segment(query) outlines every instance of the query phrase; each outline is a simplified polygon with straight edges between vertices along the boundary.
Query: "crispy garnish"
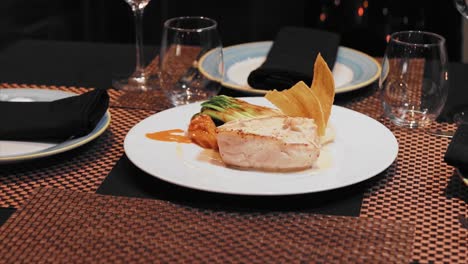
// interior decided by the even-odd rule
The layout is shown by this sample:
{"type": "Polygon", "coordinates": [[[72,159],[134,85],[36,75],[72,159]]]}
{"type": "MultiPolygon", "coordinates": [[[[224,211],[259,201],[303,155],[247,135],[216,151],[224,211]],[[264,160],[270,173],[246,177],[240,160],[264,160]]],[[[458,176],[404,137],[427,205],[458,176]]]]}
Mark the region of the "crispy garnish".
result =
{"type": "Polygon", "coordinates": [[[331,109],[334,101],[335,91],[335,87],[333,75],[327,64],[324,60],[319,53],[314,65],[314,78],[312,83],[311,88],[315,93],[319,99],[322,106],[322,110],[324,115],[325,124],[327,124],[329,117],[331,113],[331,109]]]}
{"type": "Polygon", "coordinates": [[[318,127],[319,136],[324,136],[325,134],[327,125],[334,99],[335,91],[333,75],[327,65],[319,53],[314,65],[314,80],[310,89],[302,80],[289,89],[279,92],[275,90],[267,92],[266,96],[264,97],[276,106],[285,114],[289,116],[306,117],[314,119],[318,127]]]}

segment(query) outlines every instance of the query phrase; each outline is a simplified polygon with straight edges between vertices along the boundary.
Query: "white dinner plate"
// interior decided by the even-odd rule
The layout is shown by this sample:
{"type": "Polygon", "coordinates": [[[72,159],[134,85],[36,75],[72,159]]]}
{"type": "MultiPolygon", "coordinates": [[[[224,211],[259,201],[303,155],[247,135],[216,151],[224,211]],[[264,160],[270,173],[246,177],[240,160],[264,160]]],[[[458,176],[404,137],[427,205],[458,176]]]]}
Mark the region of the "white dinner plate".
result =
{"type": "MultiPolygon", "coordinates": [[[[131,162],[150,175],[175,184],[195,189],[221,193],[248,195],[284,195],[310,193],[334,189],[357,183],[370,178],[380,173],[393,163],[397,155],[398,149],[398,143],[392,132],[379,122],[363,114],[338,106],[333,106],[330,121],[336,132],[336,137],[334,142],[325,146],[321,156],[327,162],[319,163],[323,167],[296,172],[281,172],[283,173],[242,170],[227,167],[217,159],[212,159],[211,152],[202,148],[195,144],[188,144],[153,140],[146,137],[147,133],[171,129],[179,129],[186,130],[191,117],[200,110],[200,102],[168,109],[146,118],[131,129],[125,138],[124,145],[125,152],[131,162]]],[[[257,105],[273,106],[266,99],[259,97],[241,98],[257,105]]]]}
{"type": "MultiPolygon", "coordinates": [[[[263,63],[273,43],[272,41],[265,41],[261,42],[254,42],[230,46],[223,49],[225,72],[223,86],[240,91],[255,94],[266,94],[266,90],[252,88],[248,85],[247,80],[249,74],[263,63]]],[[[340,46],[338,50],[335,64],[332,70],[335,81],[335,93],[342,93],[362,88],[372,83],[379,77],[381,70],[381,66],[375,59],[364,53],[347,47],[340,46]]],[[[215,62],[215,54],[208,53],[200,59],[199,66],[200,72],[210,78],[214,78],[216,74],[212,72],[216,67],[209,66],[215,62]]]]}
{"type": "MultiPolygon", "coordinates": [[[[104,115],[93,130],[88,134],[84,136],[63,141],[58,143],[46,142],[17,141],[7,140],[0,140],[0,164],[5,163],[17,162],[44,157],[64,152],[76,148],[89,142],[96,138],[104,132],[109,125],[111,119],[109,111],[104,115]]],[[[55,90],[21,88],[19,89],[0,89],[0,101],[20,101],[24,102],[43,101],[51,101],[77,95],[73,93],[55,90]]],[[[6,113],[0,113],[1,115],[6,113]]]]}

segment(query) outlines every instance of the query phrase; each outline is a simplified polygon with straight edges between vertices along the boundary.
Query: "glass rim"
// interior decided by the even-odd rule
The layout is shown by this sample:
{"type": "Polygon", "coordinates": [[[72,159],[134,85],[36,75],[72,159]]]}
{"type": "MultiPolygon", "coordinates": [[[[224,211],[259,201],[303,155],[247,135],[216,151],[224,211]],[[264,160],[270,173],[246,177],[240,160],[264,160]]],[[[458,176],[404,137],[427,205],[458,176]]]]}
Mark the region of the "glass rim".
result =
{"type": "Polygon", "coordinates": [[[431,47],[443,45],[445,44],[446,40],[444,37],[436,33],[425,31],[411,30],[407,30],[409,31],[400,31],[392,33],[390,39],[394,42],[400,44],[409,46],[424,47],[431,47]],[[399,35],[409,35],[411,34],[419,34],[434,37],[437,41],[430,43],[414,43],[397,39],[395,37],[399,35]]]}
{"type": "Polygon", "coordinates": [[[178,17],[174,17],[169,19],[164,22],[164,27],[167,28],[178,31],[193,32],[201,32],[207,30],[216,29],[217,25],[217,23],[215,20],[208,17],[202,16],[182,16],[178,17]],[[189,29],[191,28],[185,28],[169,25],[172,23],[178,20],[182,21],[185,20],[196,20],[207,21],[212,23],[213,24],[205,27],[204,27],[189,29]]]}

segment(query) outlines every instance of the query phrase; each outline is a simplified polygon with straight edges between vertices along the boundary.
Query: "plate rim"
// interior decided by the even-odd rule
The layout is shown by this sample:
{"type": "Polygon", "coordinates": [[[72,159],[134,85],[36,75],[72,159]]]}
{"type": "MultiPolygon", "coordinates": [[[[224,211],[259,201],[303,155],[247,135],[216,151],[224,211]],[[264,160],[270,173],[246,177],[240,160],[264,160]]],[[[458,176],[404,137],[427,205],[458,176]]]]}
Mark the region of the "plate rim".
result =
{"type": "MultiPolygon", "coordinates": [[[[34,159],[45,157],[65,152],[83,145],[90,142],[98,137],[107,129],[110,124],[112,118],[109,110],[109,108],[99,122],[106,120],[100,129],[94,132],[92,131],[86,135],[74,139],[83,139],[79,140],[73,144],[64,146],[60,148],[49,150],[45,149],[45,150],[16,155],[12,156],[0,157],[0,163],[16,162],[34,159]]],[[[75,96],[80,94],[68,91],[54,90],[50,89],[28,88],[5,88],[4,90],[17,90],[21,91],[42,92],[42,91],[55,92],[63,94],[70,94],[70,96],[75,96]]],[[[71,140],[65,140],[56,145],[56,146],[64,143],[71,140]]]]}
{"type": "Polygon", "coordinates": [[[467,177],[465,177],[466,173],[462,172],[462,169],[458,168],[455,168],[458,175],[459,175],[460,179],[464,184],[465,187],[468,187],[468,174],[467,177]]]}
{"type": "MultiPolygon", "coordinates": [[[[381,65],[376,59],[369,55],[361,51],[351,48],[344,46],[339,46],[340,49],[344,49],[352,52],[366,58],[374,64],[378,68],[375,74],[367,80],[357,84],[351,85],[345,85],[340,88],[335,90],[336,94],[344,93],[356,90],[364,87],[376,81],[379,77],[382,71],[381,65]]],[[[227,82],[223,80],[222,85],[228,88],[242,92],[246,92],[246,93],[262,95],[266,94],[268,90],[258,89],[234,84],[227,82]]],[[[223,51],[229,48],[236,48],[240,46],[245,46],[249,45],[273,43],[273,41],[269,40],[267,41],[258,41],[242,43],[237,44],[223,47],[223,51]]],[[[199,71],[209,79],[213,78],[202,66],[206,58],[212,52],[208,52],[202,56],[199,61],[198,66],[199,71]]]]}
{"type": "MultiPolygon", "coordinates": [[[[334,187],[323,188],[319,190],[297,191],[292,191],[290,190],[282,192],[276,192],[274,193],[265,191],[255,192],[248,191],[244,192],[229,190],[210,189],[209,187],[194,186],[187,183],[180,182],[176,180],[172,180],[171,177],[167,177],[156,175],[146,167],[140,165],[138,161],[137,162],[128,149],[129,139],[129,135],[133,133],[134,129],[147,119],[154,118],[154,116],[172,109],[177,108],[175,107],[159,112],[147,117],[136,124],[129,130],[124,140],[124,151],[129,160],[137,167],[151,176],[163,181],[190,189],[222,194],[238,195],[247,196],[280,196],[297,195],[311,193],[316,193],[339,189],[360,183],[377,176],[378,175],[390,167],[397,159],[399,151],[399,146],[398,141],[392,131],[378,120],[359,112],[342,106],[333,105],[333,107],[339,108],[345,111],[349,111],[365,118],[373,120],[377,125],[385,129],[391,136],[394,153],[392,152],[387,158],[392,161],[388,163],[388,164],[377,169],[373,173],[369,173],[371,176],[361,177],[356,180],[334,187]]],[[[235,97],[242,99],[263,98],[261,97],[235,97]]],[[[180,107],[184,107],[188,105],[178,106],[180,107]]],[[[199,104],[200,102],[191,104],[199,104]]]]}

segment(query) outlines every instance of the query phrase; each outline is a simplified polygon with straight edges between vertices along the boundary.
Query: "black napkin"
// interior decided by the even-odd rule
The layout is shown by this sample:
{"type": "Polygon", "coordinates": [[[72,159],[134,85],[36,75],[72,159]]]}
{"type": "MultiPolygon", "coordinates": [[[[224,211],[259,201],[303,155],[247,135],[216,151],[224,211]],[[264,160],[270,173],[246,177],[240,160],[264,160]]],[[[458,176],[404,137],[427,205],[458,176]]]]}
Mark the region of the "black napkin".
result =
{"type": "Polygon", "coordinates": [[[102,89],[97,89],[78,96],[74,96],[50,102],[0,102],[0,111],[1,115],[0,128],[0,140],[63,140],[72,137],[77,137],[85,135],[92,131],[100,120],[107,110],[109,102],[109,97],[106,90],[102,89]]]}
{"type": "Polygon", "coordinates": [[[319,52],[332,70],[337,56],[337,54],[340,37],[334,33],[306,28],[286,27],[281,29],[277,35],[265,61],[259,68],[250,73],[248,80],[249,85],[257,89],[265,89],[270,90],[275,89],[280,90],[289,88],[299,81],[303,81],[310,86],[313,76],[313,66],[317,55],[319,52]]]}
{"type": "Polygon", "coordinates": [[[450,63],[449,68],[449,86],[448,97],[444,108],[438,118],[438,121],[443,122],[453,122],[452,118],[456,113],[465,111],[465,119],[468,115],[468,64],[456,63],[450,63]]]}

